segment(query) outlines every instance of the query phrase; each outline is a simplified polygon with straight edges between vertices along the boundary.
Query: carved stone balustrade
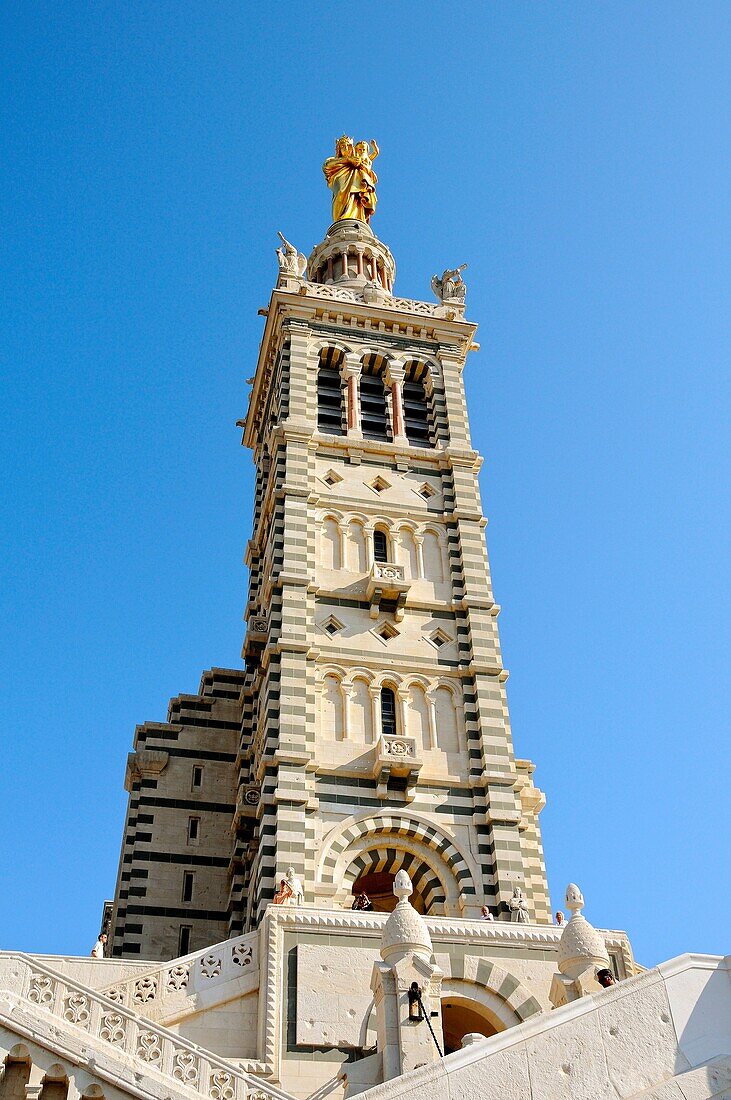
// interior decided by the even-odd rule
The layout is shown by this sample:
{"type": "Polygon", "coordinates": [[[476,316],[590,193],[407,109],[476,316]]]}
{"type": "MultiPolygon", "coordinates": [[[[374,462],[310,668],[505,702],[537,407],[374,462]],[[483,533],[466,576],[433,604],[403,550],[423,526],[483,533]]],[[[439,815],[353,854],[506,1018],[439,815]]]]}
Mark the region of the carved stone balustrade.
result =
{"type": "Polygon", "coordinates": [[[257,988],[259,979],[258,933],[253,932],[154,967],[149,971],[110,985],[101,992],[116,1003],[144,1013],[150,1019],[163,1020],[169,1017],[179,1018],[194,1010],[197,996],[235,979],[243,980],[246,987],[257,988]]]}
{"type": "Polygon", "coordinates": [[[147,1080],[146,1095],[167,1095],[173,1100],[198,1095],[203,1100],[293,1100],[290,1094],[240,1068],[236,1062],[220,1057],[151,1020],[150,1009],[160,991],[160,979],[174,992],[183,991],[196,968],[203,980],[208,973],[211,981],[222,978],[229,962],[234,968],[249,965],[249,944],[230,940],[217,948],[211,948],[189,969],[182,959],[161,968],[158,974],[143,975],[133,986],[130,1000],[115,997],[111,989],[101,994],[44,965],[39,959],[18,953],[0,955],[0,1017],[9,1010],[15,1025],[26,1023],[35,1035],[45,1035],[51,1022],[55,1041],[80,1064],[107,1072],[124,1092],[144,1094],[127,1086],[126,1076],[134,1073],[135,1082],[147,1080]]]}
{"type": "Polygon", "coordinates": [[[415,787],[423,762],[418,753],[417,743],[415,737],[396,735],[381,735],[376,747],[373,771],[373,776],[378,785],[377,793],[380,798],[385,796],[389,779],[395,777],[406,779],[406,799],[411,802],[415,795],[415,787]]]}
{"type": "Polygon", "coordinates": [[[404,567],[395,563],[383,562],[375,562],[369,576],[366,595],[370,605],[370,617],[375,620],[380,612],[380,605],[382,600],[396,600],[396,605],[394,616],[396,621],[402,621],[410,584],[406,579],[404,567]]]}

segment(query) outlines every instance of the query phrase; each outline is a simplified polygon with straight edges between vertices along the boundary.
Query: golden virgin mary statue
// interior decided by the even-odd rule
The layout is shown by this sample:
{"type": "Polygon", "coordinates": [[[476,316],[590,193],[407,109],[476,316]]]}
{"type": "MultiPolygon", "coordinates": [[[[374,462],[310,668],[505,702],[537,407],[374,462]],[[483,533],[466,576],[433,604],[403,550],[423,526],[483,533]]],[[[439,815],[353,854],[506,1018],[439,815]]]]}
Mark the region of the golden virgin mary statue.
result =
{"type": "Polygon", "coordinates": [[[344,135],[336,141],[335,156],[329,157],[322,166],[327,183],[333,194],[332,205],[333,220],[354,219],[368,223],[375,210],[377,199],[375,189],[377,178],[372,165],[380,150],[376,142],[361,141],[354,144],[353,139],[344,135]]]}

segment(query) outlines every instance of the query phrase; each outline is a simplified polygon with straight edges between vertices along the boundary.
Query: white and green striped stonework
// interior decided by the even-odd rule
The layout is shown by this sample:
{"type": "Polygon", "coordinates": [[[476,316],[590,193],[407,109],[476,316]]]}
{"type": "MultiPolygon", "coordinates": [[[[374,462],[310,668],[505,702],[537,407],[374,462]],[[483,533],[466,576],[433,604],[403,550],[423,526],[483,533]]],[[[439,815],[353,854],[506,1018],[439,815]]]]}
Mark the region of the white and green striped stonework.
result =
{"type": "MultiPolygon", "coordinates": [[[[251,731],[241,785],[262,784],[251,866],[245,886],[247,913],[243,928],[257,923],[286,867],[294,866],[313,905],[347,906],[359,875],[407,867],[430,911],[475,919],[486,902],[498,919],[509,919],[508,902],[517,883],[523,888],[534,921],[551,920],[537,815],[543,799],[531,782],[532,764],[514,759],[495,604],[489,570],[478,481],[481,459],[471,445],[462,374],[476,327],[444,306],[399,299],[358,284],[358,261],[351,248],[346,279],[316,283],[283,277],[270,300],[243,440],[253,451],[258,474],[253,536],[247,549],[251,575],[248,618],[260,627],[245,645],[253,694],[251,731]],[[385,393],[386,429],[381,438],[369,437],[364,383],[372,391],[375,377],[385,393]],[[422,386],[426,432],[409,432],[408,416],[398,416],[410,381],[422,386]],[[385,687],[394,693],[395,719],[384,741],[380,694],[385,687]],[[384,534],[389,578],[382,586],[375,539],[384,534]],[[323,373],[330,377],[329,418],[318,399],[323,373]]],[[[328,234],[331,250],[338,239],[337,225],[328,234]]]]}
{"type": "Polygon", "coordinates": [[[131,794],[112,923],[114,957],[166,958],[256,927],[290,865],[304,883],[306,905],[348,908],[356,885],[407,868],[422,906],[433,914],[476,919],[486,903],[497,920],[510,920],[508,902],[516,885],[522,886],[533,922],[551,921],[538,818],[544,799],[532,782],[533,765],[514,755],[494,597],[484,536],[485,523],[478,482],[481,458],[472,448],[462,374],[477,331],[461,307],[396,298],[358,272],[383,253],[386,272],[396,271],[391,255],[367,227],[338,222],[315,253],[314,281],[281,274],[269,304],[243,435],[257,465],[253,525],[245,556],[250,572],[243,670],[212,670],[204,675],[199,695],[172,700],[168,723],[139,726],[127,781],[131,794]],[[385,731],[382,716],[384,689],[393,701],[385,731]],[[195,840],[189,838],[189,818],[199,818],[195,840]],[[195,766],[203,768],[199,786],[191,778],[195,766]]]}

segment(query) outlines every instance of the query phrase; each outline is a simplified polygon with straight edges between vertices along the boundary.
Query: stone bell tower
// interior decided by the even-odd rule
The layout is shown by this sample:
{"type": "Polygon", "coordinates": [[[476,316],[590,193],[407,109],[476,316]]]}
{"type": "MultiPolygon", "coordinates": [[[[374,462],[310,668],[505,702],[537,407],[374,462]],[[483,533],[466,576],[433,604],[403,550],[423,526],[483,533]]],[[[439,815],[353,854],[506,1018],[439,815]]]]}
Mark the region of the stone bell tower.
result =
{"type": "Polygon", "coordinates": [[[538,819],[544,798],[531,782],[533,765],[514,756],[494,600],[487,557],[478,481],[481,459],[472,447],[462,374],[477,327],[465,319],[464,284],[457,270],[432,281],[437,303],[394,297],[395,259],[363,218],[337,220],[306,261],[287,241],[279,251],[280,275],[268,307],[242,441],[252,449],[257,471],[254,525],[247,553],[251,576],[247,609],[245,717],[251,732],[243,747],[239,792],[239,846],[251,855],[239,890],[247,899],[246,927],[255,926],[290,864],[302,880],[308,904],[349,909],[354,896],[365,892],[378,908],[393,905],[392,878],[403,867],[414,882],[414,906],[430,913],[477,918],[484,902],[498,919],[511,919],[509,903],[517,884],[523,889],[531,922],[550,920],[538,819]],[[242,800],[251,789],[260,791],[258,806],[248,809],[242,800]]]}
{"type": "Polygon", "coordinates": [[[113,956],[167,959],[256,928],[290,866],[303,885],[306,906],[349,910],[355,896],[366,893],[377,910],[394,906],[393,877],[403,868],[414,883],[414,908],[434,917],[477,917],[485,903],[497,920],[550,921],[538,816],[544,798],[532,784],[533,765],[514,756],[497,625],[478,482],[481,459],[472,447],[462,375],[477,327],[465,318],[465,287],[459,267],[431,280],[436,302],[394,296],[396,261],[367,223],[376,203],[371,157],[344,138],[325,166],[340,216],[307,259],[282,236],[278,278],[269,302],[242,436],[256,463],[253,527],[245,555],[250,572],[242,669],[213,669],[203,674],[199,693],[172,699],[167,722],[138,726],[125,781],[130,797],[110,931],[113,956]],[[520,913],[510,906],[516,886],[524,893],[520,913]]]}

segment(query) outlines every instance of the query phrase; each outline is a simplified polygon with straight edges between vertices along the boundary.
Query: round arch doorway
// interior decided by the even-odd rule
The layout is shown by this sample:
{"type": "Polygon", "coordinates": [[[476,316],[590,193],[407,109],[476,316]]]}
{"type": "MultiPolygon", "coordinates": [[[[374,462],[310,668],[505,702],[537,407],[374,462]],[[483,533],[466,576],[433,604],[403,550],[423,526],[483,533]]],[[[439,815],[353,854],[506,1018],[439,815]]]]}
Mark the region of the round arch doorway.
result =
{"type": "Polygon", "coordinates": [[[504,1025],[487,1009],[476,1001],[453,994],[446,994],[441,1002],[444,1043],[444,1053],[449,1054],[461,1049],[463,1037],[467,1034],[476,1033],[489,1037],[505,1029],[504,1025]]]}
{"type": "MultiPolygon", "coordinates": [[[[386,871],[363,873],[354,882],[351,890],[354,899],[364,893],[371,903],[373,911],[380,912],[392,912],[396,905],[398,900],[393,892],[393,884],[396,874],[386,871]]],[[[415,889],[409,900],[413,907],[422,915],[427,911],[424,897],[415,889]]]]}

